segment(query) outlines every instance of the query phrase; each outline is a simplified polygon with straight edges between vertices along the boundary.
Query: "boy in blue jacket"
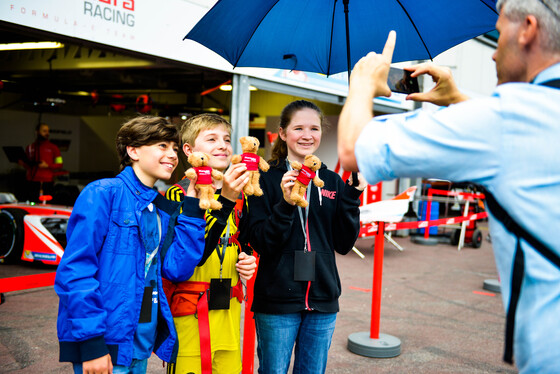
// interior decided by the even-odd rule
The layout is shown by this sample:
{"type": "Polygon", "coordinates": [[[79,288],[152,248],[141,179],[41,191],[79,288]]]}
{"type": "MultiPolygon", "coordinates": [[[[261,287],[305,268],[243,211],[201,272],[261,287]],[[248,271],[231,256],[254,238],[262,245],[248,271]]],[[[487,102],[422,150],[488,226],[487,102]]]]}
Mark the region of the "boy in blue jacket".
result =
{"type": "Polygon", "coordinates": [[[124,124],[117,134],[116,144],[122,171],[116,178],[98,180],[85,187],[76,202],[67,227],[67,246],[56,273],[55,290],[60,298],[57,326],[60,349],[60,361],[74,363],[74,373],[145,373],[149,356],[154,352],[164,361],[174,362],[177,351],[177,336],[169,307],[162,288],[161,276],[178,283],[190,278],[204,251],[204,212],[199,209],[193,182],[182,205],[168,201],[152,187],[158,179],[169,180],[178,162],[179,134],[177,128],[162,117],[140,116],[124,124]]]}

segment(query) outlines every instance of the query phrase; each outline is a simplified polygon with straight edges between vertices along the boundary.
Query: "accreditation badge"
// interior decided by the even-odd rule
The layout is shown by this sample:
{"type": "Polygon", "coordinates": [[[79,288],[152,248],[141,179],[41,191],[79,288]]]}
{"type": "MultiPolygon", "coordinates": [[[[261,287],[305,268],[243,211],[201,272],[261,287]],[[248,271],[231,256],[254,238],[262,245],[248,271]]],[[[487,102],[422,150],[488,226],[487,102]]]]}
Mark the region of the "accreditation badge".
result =
{"type": "Polygon", "coordinates": [[[230,305],[231,293],[231,278],[212,278],[210,282],[210,288],[208,292],[208,309],[211,310],[229,309],[230,305]]]}
{"type": "Polygon", "coordinates": [[[295,250],[294,265],[294,281],[315,281],[315,274],[316,252],[309,251],[295,250]]]}

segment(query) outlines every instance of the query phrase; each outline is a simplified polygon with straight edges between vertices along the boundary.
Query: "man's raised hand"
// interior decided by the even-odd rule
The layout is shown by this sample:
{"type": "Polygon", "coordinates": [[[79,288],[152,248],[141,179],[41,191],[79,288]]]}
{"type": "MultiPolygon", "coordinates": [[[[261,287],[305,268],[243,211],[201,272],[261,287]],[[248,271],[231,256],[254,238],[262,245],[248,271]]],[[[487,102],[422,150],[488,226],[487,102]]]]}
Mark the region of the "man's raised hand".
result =
{"type": "Polygon", "coordinates": [[[460,92],[454,80],[450,69],[446,67],[438,66],[430,62],[406,67],[405,69],[412,72],[411,77],[417,77],[423,74],[427,74],[431,76],[433,80],[436,84],[430,91],[421,93],[413,93],[408,95],[406,99],[422,102],[429,102],[441,106],[448,106],[448,105],[464,101],[470,98],[460,92]]]}
{"type": "Polygon", "coordinates": [[[350,80],[350,90],[355,89],[364,90],[373,97],[384,96],[390,96],[391,92],[387,84],[387,80],[391,62],[396,42],[396,31],[391,31],[388,36],[387,40],[382,53],[378,54],[374,52],[370,52],[356,63],[352,72],[350,80]]]}

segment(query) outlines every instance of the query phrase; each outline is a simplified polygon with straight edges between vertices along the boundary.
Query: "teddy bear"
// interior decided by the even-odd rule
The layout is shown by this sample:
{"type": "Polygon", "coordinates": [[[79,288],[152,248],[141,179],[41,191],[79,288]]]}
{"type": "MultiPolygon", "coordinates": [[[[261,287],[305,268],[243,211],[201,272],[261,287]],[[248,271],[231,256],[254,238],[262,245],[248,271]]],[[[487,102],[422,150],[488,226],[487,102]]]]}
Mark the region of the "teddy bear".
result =
{"type": "Polygon", "coordinates": [[[222,204],[214,199],[215,190],[212,184],[213,178],[217,180],[223,180],[223,175],[221,172],[210,167],[208,164],[210,156],[208,154],[201,152],[193,152],[188,157],[188,162],[192,167],[185,172],[185,176],[192,181],[196,176],[196,183],[195,187],[198,192],[199,198],[199,207],[204,210],[210,209],[217,210],[222,209],[222,204]]]}
{"type": "Polygon", "coordinates": [[[269,170],[269,164],[257,154],[260,143],[257,138],[249,136],[240,137],[240,141],[242,148],[242,155],[234,155],[232,159],[232,163],[235,164],[242,162],[246,164],[249,175],[249,180],[242,190],[247,195],[263,196],[263,192],[260,187],[259,180],[260,176],[259,169],[265,172],[269,170]]]}
{"type": "Polygon", "coordinates": [[[320,179],[318,175],[316,175],[316,171],[319,170],[322,164],[319,158],[314,155],[307,155],[304,159],[303,165],[295,160],[289,163],[294,170],[299,170],[299,174],[293,186],[290,198],[297,205],[305,209],[309,204],[304,197],[307,187],[312,180],[314,185],[320,188],[324,186],[324,181],[320,179]]]}

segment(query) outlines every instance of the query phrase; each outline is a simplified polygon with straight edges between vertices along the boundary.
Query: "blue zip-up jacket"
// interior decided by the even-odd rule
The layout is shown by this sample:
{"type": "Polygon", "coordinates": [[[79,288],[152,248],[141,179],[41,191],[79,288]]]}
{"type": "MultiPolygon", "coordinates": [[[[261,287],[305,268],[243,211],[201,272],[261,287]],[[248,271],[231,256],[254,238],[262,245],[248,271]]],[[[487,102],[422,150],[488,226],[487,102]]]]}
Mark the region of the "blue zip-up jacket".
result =
{"type": "Polygon", "coordinates": [[[134,335],[138,324],[145,285],[144,269],[146,252],[142,240],[141,213],[152,201],[157,208],[162,222],[162,235],[158,254],[160,265],[157,269],[157,285],[159,297],[159,313],[158,331],[154,351],[165,362],[174,362],[177,350],[177,336],[169,307],[161,283],[161,276],[178,283],[190,278],[204,251],[204,211],[198,208],[198,199],[189,198],[183,201],[182,213],[178,215],[179,204],[167,200],[155,190],[142,184],[131,167],[127,167],[115,178],[98,180],[86,186],[76,201],[67,228],[67,246],[56,273],[55,290],[60,298],[57,326],[60,349],[60,361],[80,363],[110,354],[114,365],[130,366],[132,360],[134,335]]]}

